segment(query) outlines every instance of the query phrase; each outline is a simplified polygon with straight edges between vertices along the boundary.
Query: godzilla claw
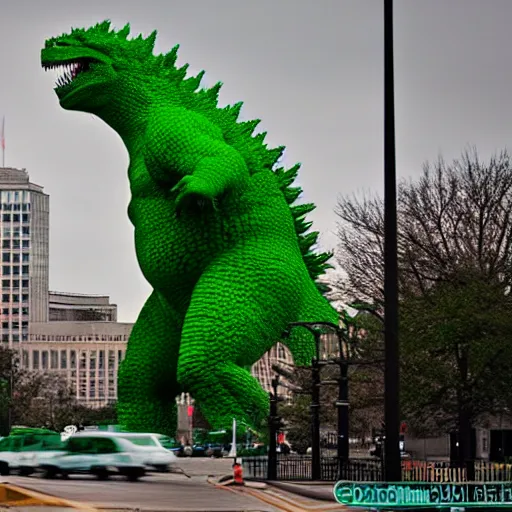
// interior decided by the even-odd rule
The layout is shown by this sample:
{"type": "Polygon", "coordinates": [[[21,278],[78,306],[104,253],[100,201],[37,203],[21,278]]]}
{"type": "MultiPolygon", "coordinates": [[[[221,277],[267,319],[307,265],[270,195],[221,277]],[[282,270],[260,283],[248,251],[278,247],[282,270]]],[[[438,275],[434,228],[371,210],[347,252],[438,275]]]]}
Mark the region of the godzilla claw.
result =
{"type": "Polygon", "coordinates": [[[189,205],[193,204],[196,206],[206,203],[215,204],[216,202],[214,195],[208,186],[208,183],[203,180],[192,175],[186,175],[171,189],[171,193],[177,193],[175,201],[176,215],[180,216],[184,209],[189,205]]]}

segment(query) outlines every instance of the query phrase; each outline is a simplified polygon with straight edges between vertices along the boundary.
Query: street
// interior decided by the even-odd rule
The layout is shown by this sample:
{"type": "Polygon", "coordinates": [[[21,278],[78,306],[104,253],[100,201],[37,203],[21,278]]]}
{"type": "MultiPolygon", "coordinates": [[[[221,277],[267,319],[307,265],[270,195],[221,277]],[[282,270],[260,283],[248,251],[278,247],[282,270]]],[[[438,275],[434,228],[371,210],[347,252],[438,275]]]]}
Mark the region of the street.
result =
{"type": "Polygon", "coordinates": [[[231,473],[232,459],[184,458],[179,460],[177,466],[181,467],[191,478],[178,474],[155,474],[145,477],[138,482],[131,483],[119,478],[113,478],[109,481],[100,481],[88,476],[72,476],[68,479],[47,480],[37,477],[23,477],[13,476],[3,477],[2,481],[56,496],[85,503],[102,508],[125,508],[158,511],[189,511],[196,510],[217,512],[264,511],[273,511],[278,510],[251,496],[232,492],[228,489],[219,489],[206,482],[209,476],[219,476],[231,473]]]}

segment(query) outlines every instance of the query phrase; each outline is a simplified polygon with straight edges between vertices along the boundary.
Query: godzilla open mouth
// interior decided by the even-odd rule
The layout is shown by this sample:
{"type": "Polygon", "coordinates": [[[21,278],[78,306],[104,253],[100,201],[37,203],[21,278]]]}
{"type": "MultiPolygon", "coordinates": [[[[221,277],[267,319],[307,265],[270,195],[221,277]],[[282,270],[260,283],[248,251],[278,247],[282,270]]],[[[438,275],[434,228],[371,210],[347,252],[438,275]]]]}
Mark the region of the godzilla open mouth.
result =
{"type": "Polygon", "coordinates": [[[92,59],[77,59],[70,61],[45,64],[43,66],[45,71],[52,70],[57,70],[57,75],[55,84],[57,89],[62,90],[68,88],[79,75],[89,70],[92,59]]]}

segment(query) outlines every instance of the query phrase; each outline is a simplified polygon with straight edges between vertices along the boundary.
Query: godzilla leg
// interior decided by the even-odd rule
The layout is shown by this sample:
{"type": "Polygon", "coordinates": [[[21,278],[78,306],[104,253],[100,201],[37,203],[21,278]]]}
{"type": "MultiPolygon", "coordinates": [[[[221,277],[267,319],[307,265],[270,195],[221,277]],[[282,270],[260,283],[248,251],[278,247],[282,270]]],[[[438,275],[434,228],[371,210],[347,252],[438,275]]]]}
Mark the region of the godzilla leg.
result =
{"type": "Polygon", "coordinates": [[[197,401],[211,426],[216,429],[231,427],[233,417],[246,422],[254,428],[258,428],[251,417],[260,418],[268,414],[268,397],[257,381],[242,366],[250,366],[265,354],[280,337],[289,322],[297,319],[301,304],[301,297],[296,284],[302,277],[289,263],[252,250],[247,247],[237,247],[237,251],[223,256],[204,273],[195,288],[183,327],[178,368],[178,380],[197,401]]]}
{"type": "Polygon", "coordinates": [[[118,375],[118,407],[119,423],[131,430],[160,433],[174,437],[176,433],[176,408],[175,397],[180,392],[176,379],[176,369],[179,351],[180,333],[178,318],[170,307],[154,290],[141,311],[132,331],[128,344],[125,358],[120,367],[118,375]]]}

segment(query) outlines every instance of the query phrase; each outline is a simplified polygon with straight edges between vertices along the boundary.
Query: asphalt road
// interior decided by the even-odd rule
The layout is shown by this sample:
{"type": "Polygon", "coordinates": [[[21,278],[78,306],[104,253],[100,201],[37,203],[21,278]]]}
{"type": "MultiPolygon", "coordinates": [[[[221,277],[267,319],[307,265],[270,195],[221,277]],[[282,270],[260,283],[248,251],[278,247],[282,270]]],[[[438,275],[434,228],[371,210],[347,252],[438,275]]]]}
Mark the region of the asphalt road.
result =
{"type": "Polygon", "coordinates": [[[20,477],[16,476],[2,477],[2,482],[7,482],[63,498],[86,503],[102,508],[135,509],[158,511],[201,511],[222,512],[260,511],[273,512],[278,510],[253,497],[237,494],[225,489],[217,488],[207,482],[208,476],[219,476],[231,473],[232,460],[226,459],[192,458],[194,459],[179,459],[178,464],[191,478],[178,474],[155,474],[145,477],[138,482],[132,483],[116,477],[108,481],[99,481],[87,476],[72,476],[67,480],[47,480],[37,477],[20,477]]]}

